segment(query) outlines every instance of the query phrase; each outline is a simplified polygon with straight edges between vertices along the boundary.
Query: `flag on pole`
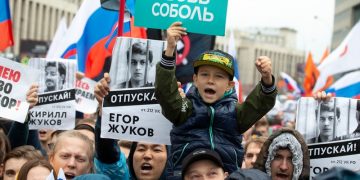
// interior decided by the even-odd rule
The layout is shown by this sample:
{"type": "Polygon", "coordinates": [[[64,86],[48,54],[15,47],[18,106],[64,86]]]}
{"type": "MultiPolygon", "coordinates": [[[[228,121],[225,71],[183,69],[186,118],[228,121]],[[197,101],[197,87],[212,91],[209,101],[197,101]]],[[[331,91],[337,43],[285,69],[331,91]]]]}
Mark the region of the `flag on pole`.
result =
{"type": "Polygon", "coordinates": [[[237,56],[235,44],[235,40],[234,35],[232,31],[230,31],[230,35],[228,45],[228,52],[232,57],[233,55],[234,61],[234,77],[233,81],[235,82],[235,89],[237,94],[238,100],[239,103],[243,102],[242,89],[242,84],[240,78],[239,69],[238,71],[237,56]]]}
{"type": "MultiPolygon", "coordinates": [[[[59,57],[67,59],[77,59],[78,63],[78,70],[84,73],[86,77],[93,78],[101,74],[107,57],[111,56],[111,52],[107,49],[105,45],[109,40],[112,31],[116,25],[118,20],[118,12],[106,10],[101,7],[100,1],[89,0],[85,0],[76,14],[61,44],[54,54],[55,57],[59,57]]],[[[130,27],[130,19],[124,19],[125,27],[130,27]]],[[[124,28],[124,32],[130,31],[130,28],[124,28]]]]}
{"type": "Polygon", "coordinates": [[[355,98],[355,97],[360,95],[360,71],[356,71],[347,74],[338,80],[326,90],[326,92],[331,93],[332,93],[337,97],[342,97],[355,98]]]}
{"type": "Polygon", "coordinates": [[[12,23],[10,13],[9,0],[1,0],[0,3],[0,45],[0,51],[2,51],[8,47],[14,45],[12,29],[12,23]]]}
{"type": "Polygon", "coordinates": [[[306,63],[305,68],[305,72],[303,84],[304,92],[304,96],[312,96],[312,91],[317,79],[319,75],[319,72],[313,60],[311,52],[309,52],[306,63]]]}
{"type": "Polygon", "coordinates": [[[342,73],[360,68],[360,60],[359,62],[360,53],[359,49],[360,45],[360,22],[358,22],[352,29],[341,44],[324,60],[322,64],[318,67],[320,74],[313,90],[313,92],[319,91],[326,83],[328,77],[340,73],[342,73]]]}
{"type": "Polygon", "coordinates": [[[303,90],[301,88],[293,78],[287,74],[283,72],[280,72],[281,77],[283,78],[287,86],[288,90],[293,91],[301,95],[302,93],[303,95],[303,90]]]}
{"type": "Polygon", "coordinates": [[[56,31],[50,46],[46,56],[46,58],[55,58],[55,54],[57,49],[61,44],[62,40],[65,38],[67,30],[66,20],[64,16],[60,21],[59,23],[56,31]]]}

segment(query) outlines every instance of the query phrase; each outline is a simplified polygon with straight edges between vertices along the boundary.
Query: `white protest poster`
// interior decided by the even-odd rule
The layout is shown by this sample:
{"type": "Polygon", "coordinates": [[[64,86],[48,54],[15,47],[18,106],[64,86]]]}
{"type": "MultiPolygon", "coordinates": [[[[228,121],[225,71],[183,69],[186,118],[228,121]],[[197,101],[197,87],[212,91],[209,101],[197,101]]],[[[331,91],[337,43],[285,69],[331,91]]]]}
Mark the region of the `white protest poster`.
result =
{"type": "Polygon", "coordinates": [[[34,58],[29,60],[29,66],[34,67],[41,70],[39,86],[39,94],[38,103],[35,107],[31,109],[30,113],[29,128],[32,129],[47,129],[64,130],[73,129],[75,125],[75,110],[76,106],[75,97],[75,73],[77,69],[77,65],[75,60],[53,59],[34,58]]]}
{"type": "Polygon", "coordinates": [[[116,91],[112,91],[104,98],[102,110],[101,135],[102,138],[108,138],[135,141],[139,141],[158,144],[165,144],[170,145],[170,131],[172,128],[172,123],[163,116],[161,112],[161,108],[155,97],[155,88],[132,88],[130,89],[125,89],[116,91]]]}
{"type": "Polygon", "coordinates": [[[155,76],[155,68],[156,64],[161,60],[162,54],[165,47],[165,41],[142,39],[123,37],[118,37],[115,45],[113,50],[113,54],[112,61],[109,74],[111,78],[110,86],[111,90],[126,88],[149,87],[154,86],[155,76]]]}
{"type": "Polygon", "coordinates": [[[94,81],[88,78],[85,77],[80,80],[78,78],[76,81],[76,110],[84,113],[89,114],[95,113],[97,109],[98,103],[95,97],[94,90],[95,84],[96,86],[96,81],[94,81]]]}
{"type": "Polygon", "coordinates": [[[16,121],[23,123],[25,120],[28,113],[29,108],[29,104],[26,100],[26,93],[30,88],[31,84],[38,81],[40,72],[38,70],[34,69],[22,64],[0,57],[0,117],[16,121]]]}
{"type": "Polygon", "coordinates": [[[360,169],[360,121],[359,117],[360,113],[360,100],[345,98],[331,98],[330,101],[317,101],[313,98],[301,98],[298,102],[296,128],[304,137],[307,142],[310,156],[310,174],[311,178],[330,169],[335,166],[338,166],[350,169],[356,171],[360,169]]]}
{"type": "Polygon", "coordinates": [[[172,125],[161,113],[161,108],[156,99],[154,93],[154,88],[148,88],[154,86],[155,76],[155,66],[161,59],[165,45],[164,41],[142,39],[122,37],[118,37],[115,45],[109,74],[111,79],[110,86],[110,94],[104,98],[102,112],[102,129],[101,136],[105,138],[122,139],[132,141],[143,141],[151,143],[164,144],[170,144],[170,132],[172,125]]]}

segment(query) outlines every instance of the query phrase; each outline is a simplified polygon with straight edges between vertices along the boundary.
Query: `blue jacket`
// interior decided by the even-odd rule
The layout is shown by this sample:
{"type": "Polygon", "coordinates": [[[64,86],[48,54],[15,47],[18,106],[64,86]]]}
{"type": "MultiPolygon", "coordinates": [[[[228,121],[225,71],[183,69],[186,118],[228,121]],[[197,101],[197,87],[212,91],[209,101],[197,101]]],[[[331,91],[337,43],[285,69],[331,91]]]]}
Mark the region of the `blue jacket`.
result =
{"type": "Polygon", "coordinates": [[[236,116],[236,108],[237,100],[236,93],[233,91],[214,104],[210,105],[205,104],[200,97],[196,88],[192,87],[189,91],[187,97],[192,103],[193,113],[184,123],[178,126],[174,126],[171,132],[172,154],[169,168],[172,168],[176,172],[181,169],[182,159],[188,154],[196,149],[201,148],[213,149],[218,152],[221,157],[227,172],[232,172],[240,168],[243,159],[242,136],[236,127],[238,126],[236,116]]]}

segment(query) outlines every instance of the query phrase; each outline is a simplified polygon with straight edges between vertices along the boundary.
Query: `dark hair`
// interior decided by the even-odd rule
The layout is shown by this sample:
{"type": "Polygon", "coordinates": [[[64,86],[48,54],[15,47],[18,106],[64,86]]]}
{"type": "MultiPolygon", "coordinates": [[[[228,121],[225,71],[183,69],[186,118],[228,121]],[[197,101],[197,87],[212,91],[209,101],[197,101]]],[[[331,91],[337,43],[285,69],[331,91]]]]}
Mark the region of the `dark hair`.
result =
{"type": "Polygon", "coordinates": [[[27,161],[35,159],[37,160],[44,159],[44,158],[39,150],[37,150],[32,146],[28,145],[24,145],[22,146],[16,147],[16,148],[12,150],[7,154],[6,155],[4,160],[4,164],[6,164],[6,161],[12,158],[20,159],[22,158],[27,160],[27,161]]]}
{"type": "MultiPolygon", "coordinates": [[[[326,103],[321,103],[320,106],[320,113],[324,111],[330,111],[330,112],[334,111],[334,106],[332,104],[326,103]]],[[[335,114],[336,112],[336,117],[339,118],[340,116],[340,109],[339,107],[335,107],[335,112],[336,110],[335,114]]],[[[318,109],[315,110],[316,115],[316,117],[318,113],[318,109]]]]}
{"type": "MultiPolygon", "coordinates": [[[[131,51],[132,49],[132,54],[134,54],[147,55],[147,52],[148,52],[148,59],[151,64],[153,59],[153,54],[151,50],[149,50],[147,51],[146,44],[142,42],[137,42],[133,44],[132,43],[131,51]]],[[[130,48],[129,48],[126,53],[128,62],[130,59],[129,60],[130,53],[129,55],[130,48]]]]}
{"type": "Polygon", "coordinates": [[[75,126],[74,130],[87,130],[95,134],[95,129],[91,126],[87,124],[79,124],[75,126]]]}
{"type": "MultiPolygon", "coordinates": [[[[31,160],[25,163],[21,168],[18,173],[17,180],[26,180],[29,172],[32,168],[40,166],[41,167],[47,168],[49,171],[53,170],[53,168],[50,163],[46,160],[38,160],[34,159],[36,160],[31,160]]],[[[56,174],[54,170],[53,173],[55,180],[56,178],[56,174]]]]}
{"type": "MultiPolygon", "coordinates": [[[[58,71],[61,77],[63,75],[65,77],[66,75],[66,65],[65,67],[64,63],[60,62],[47,62],[46,67],[45,65],[45,69],[52,66],[54,67],[58,67],[58,71]]],[[[64,77],[63,81],[62,83],[64,84],[65,82],[65,78],[64,77]]]]}
{"type": "Polygon", "coordinates": [[[55,135],[57,137],[62,133],[66,131],[64,130],[56,130],[52,132],[50,136],[51,140],[55,135]]]}
{"type": "Polygon", "coordinates": [[[7,153],[11,150],[11,146],[8,138],[4,133],[0,131],[0,149],[1,147],[0,152],[0,163],[3,163],[3,161],[7,153]]]}

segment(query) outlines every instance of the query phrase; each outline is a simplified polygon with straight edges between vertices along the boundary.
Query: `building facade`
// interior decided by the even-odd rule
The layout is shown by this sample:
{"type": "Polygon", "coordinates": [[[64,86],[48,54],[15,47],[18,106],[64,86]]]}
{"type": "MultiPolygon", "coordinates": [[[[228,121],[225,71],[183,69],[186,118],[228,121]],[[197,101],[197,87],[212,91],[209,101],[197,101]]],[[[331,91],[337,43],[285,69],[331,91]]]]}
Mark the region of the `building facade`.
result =
{"type": "Polygon", "coordinates": [[[340,45],[340,44],[355,24],[359,21],[360,17],[360,0],[336,0],[335,2],[335,6],[334,25],[333,34],[331,48],[333,50],[340,45]]]}
{"type": "Polygon", "coordinates": [[[75,15],[83,0],[10,0],[10,8],[13,25],[14,47],[8,48],[6,52],[13,54],[14,57],[17,57],[24,53],[34,53],[38,53],[42,54],[47,51],[47,47],[49,43],[53,37],[57,28],[58,24],[63,17],[66,19],[68,26],[75,15]]]}
{"type": "MultiPolygon", "coordinates": [[[[235,43],[237,54],[237,59],[240,76],[243,86],[244,94],[248,94],[260,80],[261,76],[254,64],[257,57],[262,56],[267,56],[271,58],[274,77],[280,80],[280,72],[284,72],[295,78],[296,80],[300,80],[301,74],[300,74],[303,68],[305,60],[305,52],[296,49],[296,31],[288,28],[282,28],[278,29],[270,28],[264,29],[257,29],[235,30],[233,31],[235,39],[235,43]]],[[[215,48],[227,51],[228,49],[229,36],[217,37],[215,48]]],[[[228,29],[226,35],[230,34],[228,29]]]]}

